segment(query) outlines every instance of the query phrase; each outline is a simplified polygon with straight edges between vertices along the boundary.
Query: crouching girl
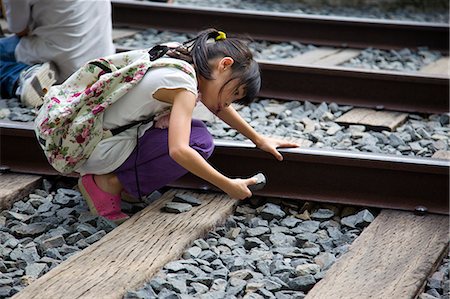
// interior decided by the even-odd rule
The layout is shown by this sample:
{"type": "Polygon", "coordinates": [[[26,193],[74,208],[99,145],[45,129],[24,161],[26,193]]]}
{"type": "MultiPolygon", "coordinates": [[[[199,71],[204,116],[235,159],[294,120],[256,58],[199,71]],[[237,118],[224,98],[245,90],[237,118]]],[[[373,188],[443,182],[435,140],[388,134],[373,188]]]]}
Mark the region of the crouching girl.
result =
{"type": "Polygon", "coordinates": [[[120,210],[120,195],[123,190],[135,197],[148,194],[179,178],[189,171],[216,186],[233,198],[242,199],[252,196],[248,186],[256,183],[255,179],[228,178],[208,164],[206,160],[213,151],[213,139],[203,122],[191,118],[198,99],[214,114],[248,138],[259,148],[272,154],[277,160],[282,160],[281,154],[277,151],[277,147],[297,147],[295,143],[270,138],[262,136],[243,120],[230,103],[237,102],[243,104],[249,103],[257,94],[261,86],[259,67],[245,43],[239,39],[227,38],[224,33],[213,29],[209,29],[202,32],[195,38],[176,47],[159,46],[154,48],[153,54],[158,56],[157,60],[166,66],[150,68],[141,81],[118,101],[104,111],[103,127],[112,130],[137,120],[142,120],[151,115],[157,115],[155,122],[124,131],[112,137],[100,141],[88,159],[77,171],[82,175],[79,181],[79,187],[89,206],[92,213],[98,214],[118,223],[122,222],[129,217],[120,210]],[[171,111],[164,115],[163,111],[171,111]]]}

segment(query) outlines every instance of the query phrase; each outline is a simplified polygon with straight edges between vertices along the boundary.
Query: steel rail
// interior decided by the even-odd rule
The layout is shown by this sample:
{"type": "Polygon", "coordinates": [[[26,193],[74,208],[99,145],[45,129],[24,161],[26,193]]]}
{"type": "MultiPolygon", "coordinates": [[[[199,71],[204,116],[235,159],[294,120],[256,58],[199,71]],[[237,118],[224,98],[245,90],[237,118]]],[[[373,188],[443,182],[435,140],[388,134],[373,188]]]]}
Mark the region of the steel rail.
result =
{"type": "MultiPolygon", "coordinates": [[[[280,149],[284,157],[282,162],[276,161],[271,155],[256,149],[251,143],[215,140],[216,149],[210,160],[212,166],[230,176],[251,176],[258,172],[266,173],[268,181],[266,187],[256,193],[257,195],[335,203],[405,210],[414,210],[418,206],[425,206],[430,213],[449,214],[449,176],[450,162],[442,160],[362,153],[345,151],[310,149],[280,149]]],[[[13,123],[0,121],[1,154],[0,159],[2,164],[10,167],[12,171],[43,174],[58,174],[48,163],[38,144],[31,125],[27,124],[17,126],[13,123]]],[[[174,187],[179,187],[205,190],[214,189],[211,185],[195,176],[189,174],[170,185],[174,187]]]]}
{"type": "MultiPolygon", "coordinates": [[[[449,77],[441,75],[434,75],[414,73],[404,73],[375,70],[367,70],[339,67],[326,67],[307,65],[292,65],[281,61],[273,62],[262,60],[258,60],[261,70],[262,86],[258,96],[286,100],[308,100],[312,102],[334,102],[338,104],[398,111],[426,113],[446,113],[450,112],[449,101],[450,82],[449,77]]],[[[119,47],[118,51],[132,50],[135,48],[119,47]]]]}
{"type": "Polygon", "coordinates": [[[276,63],[264,61],[259,61],[262,75],[262,88],[259,96],[293,100],[306,99],[316,102],[321,102],[325,101],[358,106],[410,112],[449,113],[449,78],[445,76],[413,73],[401,73],[338,67],[325,67],[306,65],[292,65],[281,62],[276,63]]]}
{"type": "Polygon", "coordinates": [[[279,13],[232,9],[207,8],[140,1],[112,0],[112,7],[113,22],[115,26],[128,26],[142,28],[152,28],[164,30],[173,30],[183,32],[197,32],[205,28],[214,27],[233,34],[249,35],[253,38],[275,41],[296,41],[318,45],[359,48],[374,47],[385,49],[426,46],[432,49],[448,52],[449,46],[449,28],[447,24],[381,20],[360,18],[338,17],[287,13],[279,13]]]}

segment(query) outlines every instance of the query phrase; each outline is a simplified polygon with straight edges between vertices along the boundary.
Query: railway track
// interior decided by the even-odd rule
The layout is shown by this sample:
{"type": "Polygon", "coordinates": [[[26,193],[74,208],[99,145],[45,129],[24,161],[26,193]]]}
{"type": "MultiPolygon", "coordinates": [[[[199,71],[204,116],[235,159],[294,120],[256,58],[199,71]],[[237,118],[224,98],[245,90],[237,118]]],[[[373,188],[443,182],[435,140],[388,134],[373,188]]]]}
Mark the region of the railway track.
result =
{"type": "Polygon", "coordinates": [[[216,27],[235,34],[248,34],[255,39],[260,39],[276,41],[298,41],[320,45],[335,46],[339,47],[346,46],[356,48],[376,47],[390,49],[394,48],[415,47],[426,45],[432,49],[436,49],[448,53],[449,35],[449,25],[426,23],[395,21],[387,21],[367,19],[305,15],[282,13],[275,13],[230,9],[211,9],[198,7],[174,5],[141,1],[112,0],[113,22],[116,26],[120,25],[138,28],[152,28],[185,32],[195,32],[208,27],[216,27]]]}
{"type": "MultiPolygon", "coordinates": [[[[327,298],[331,297],[362,298],[370,294],[380,298],[402,298],[418,296],[427,276],[437,265],[448,249],[449,179],[450,162],[433,159],[303,148],[282,150],[285,160],[281,163],[247,143],[215,139],[216,149],[210,160],[212,165],[230,176],[249,176],[261,171],[267,175],[269,184],[255,194],[282,200],[291,199],[343,205],[352,205],[385,209],[355,242],[350,251],[331,267],[326,277],[310,291],[306,298],[327,298]],[[406,274],[399,276],[399,270],[406,274]]],[[[201,190],[209,192],[172,190],[94,244],[70,258],[17,294],[14,298],[122,298],[126,291],[138,287],[169,262],[179,257],[195,238],[201,237],[234,211],[237,202],[221,194],[209,194],[216,189],[192,175],[188,175],[173,183],[171,187],[201,190]],[[205,202],[185,215],[173,215],[161,213],[162,206],[179,191],[200,197],[205,202]]],[[[263,87],[262,95],[287,99],[306,97],[319,101],[330,98],[339,103],[406,111],[435,112],[448,112],[448,103],[444,104],[444,96],[448,101],[448,77],[406,75],[396,76],[388,72],[352,71],[342,68],[327,68],[260,62],[264,77],[270,84],[263,87]],[[351,90],[338,88],[344,85],[359,85],[351,90]],[[331,83],[330,89],[322,91],[331,83]]],[[[57,174],[47,162],[36,140],[31,123],[20,124],[8,121],[0,121],[0,162],[14,172],[53,175],[57,174]]],[[[169,9],[167,5],[135,3],[130,5],[125,1],[113,1],[116,19],[117,9],[125,5],[133,8],[134,21],[124,22],[128,25],[141,22],[146,14],[156,14],[155,22],[166,17],[162,11],[169,9]]],[[[182,19],[185,31],[200,25],[186,20],[187,9],[175,8],[181,11],[175,19],[182,19]]],[[[219,11],[234,21],[242,13],[237,11],[219,11]]],[[[37,179],[31,176],[26,179],[27,190],[35,189],[37,179]]],[[[255,285],[247,284],[247,293],[258,292],[255,285]]],[[[405,46],[381,41],[387,48],[405,46]]],[[[383,22],[372,21],[382,33],[383,22]]],[[[337,45],[338,41],[324,41],[316,43],[337,45]]],[[[355,45],[364,46],[364,41],[350,41],[355,45]]],[[[265,14],[253,13],[256,20],[265,14]]],[[[268,16],[272,21],[284,16],[268,16]]],[[[312,17],[298,22],[311,23],[312,17]]],[[[399,24],[399,30],[406,30],[404,24],[399,24]]],[[[22,217],[11,213],[7,217],[22,217]]],[[[334,25],[342,30],[345,26],[334,25]]]]}
{"type": "MultiPolygon", "coordinates": [[[[449,27],[445,25],[376,21],[371,20],[328,17],[306,17],[293,14],[275,14],[233,10],[208,10],[203,8],[144,2],[113,0],[113,22],[116,27],[146,28],[150,27],[163,30],[173,30],[179,32],[196,32],[202,28],[215,26],[232,33],[242,33],[243,28],[237,24],[245,23],[245,33],[256,39],[283,41],[298,41],[330,46],[368,47],[389,48],[416,47],[422,44],[448,53],[448,37],[449,27]],[[434,47],[436,41],[445,42],[444,47],[434,47]],[[314,40],[301,34],[313,34],[318,37],[314,40]],[[380,42],[377,38],[388,39],[396,43],[380,42]],[[312,28],[304,27],[307,19],[312,28]],[[368,39],[364,41],[352,41],[356,38],[368,39]],[[433,42],[426,40],[433,35],[433,42]],[[408,39],[414,40],[415,44],[409,43],[408,39]],[[321,36],[322,31],[330,36],[321,36]]],[[[449,109],[449,75],[400,73],[385,71],[361,70],[335,66],[317,66],[295,61],[288,62],[259,60],[263,78],[260,96],[293,100],[304,98],[319,102],[330,99],[339,104],[399,111],[433,113],[446,113],[449,109]]],[[[132,50],[128,47],[119,47],[118,51],[132,50]]]]}
{"type": "MultiPolygon", "coordinates": [[[[376,207],[401,209],[413,211],[419,206],[423,206],[431,213],[448,214],[449,170],[450,162],[443,160],[419,158],[315,149],[290,149],[282,150],[285,159],[281,164],[267,154],[255,149],[249,143],[215,140],[216,149],[210,160],[213,166],[230,176],[251,176],[258,172],[266,173],[270,184],[264,189],[255,193],[259,195],[295,199],[299,198],[322,202],[329,202],[376,207]]],[[[13,171],[40,174],[57,174],[48,163],[39,146],[30,123],[19,125],[9,122],[0,122],[1,152],[1,162],[13,171]],[[28,155],[23,155],[23,148],[28,149],[28,155]]],[[[212,186],[192,175],[187,175],[170,186],[205,190],[213,190],[212,186]]]]}

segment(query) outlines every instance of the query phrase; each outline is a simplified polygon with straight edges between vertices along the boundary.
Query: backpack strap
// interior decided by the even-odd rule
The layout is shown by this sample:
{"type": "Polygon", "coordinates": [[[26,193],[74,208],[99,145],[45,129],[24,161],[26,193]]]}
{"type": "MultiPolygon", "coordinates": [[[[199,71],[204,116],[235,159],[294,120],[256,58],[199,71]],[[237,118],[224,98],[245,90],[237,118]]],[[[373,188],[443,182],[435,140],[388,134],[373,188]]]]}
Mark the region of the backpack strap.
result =
{"type": "Polygon", "coordinates": [[[138,124],[146,124],[154,120],[155,116],[153,116],[145,120],[139,121],[135,121],[126,125],[118,127],[114,129],[111,129],[110,131],[113,136],[117,135],[138,124]]]}
{"type": "Polygon", "coordinates": [[[98,61],[91,61],[93,62],[89,62],[89,64],[96,66],[100,68],[107,73],[111,73],[112,71],[111,69],[100,62],[98,61]]]}

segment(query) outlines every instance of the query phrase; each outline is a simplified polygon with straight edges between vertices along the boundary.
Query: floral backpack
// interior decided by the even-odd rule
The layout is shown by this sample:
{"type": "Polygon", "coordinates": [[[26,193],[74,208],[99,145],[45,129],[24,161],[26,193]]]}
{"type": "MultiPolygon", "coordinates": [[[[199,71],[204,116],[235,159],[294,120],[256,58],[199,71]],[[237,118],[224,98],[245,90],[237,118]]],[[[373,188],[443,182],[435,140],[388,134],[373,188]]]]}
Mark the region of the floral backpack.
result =
{"type": "MultiPolygon", "coordinates": [[[[35,120],[35,132],[39,142],[50,164],[58,171],[62,173],[69,173],[77,169],[88,159],[98,142],[113,135],[110,130],[103,129],[103,119],[102,112],[119,99],[141,80],[149,68],[160,67],[174,67],[182,70],[191,76],[195,77],[194,70],[181,63],[162,63],[155,59],[163,56],[158,52],[155,58],[151,51],[159,46],[149,51],[145,50],[138,50],[120,53],[90,61],[73,74],[62,84],[51,87],[44,97],[44,102],[35,120]]],[[[141,122],[137,121],[124,127],[120,132],[141,122]]]]}

